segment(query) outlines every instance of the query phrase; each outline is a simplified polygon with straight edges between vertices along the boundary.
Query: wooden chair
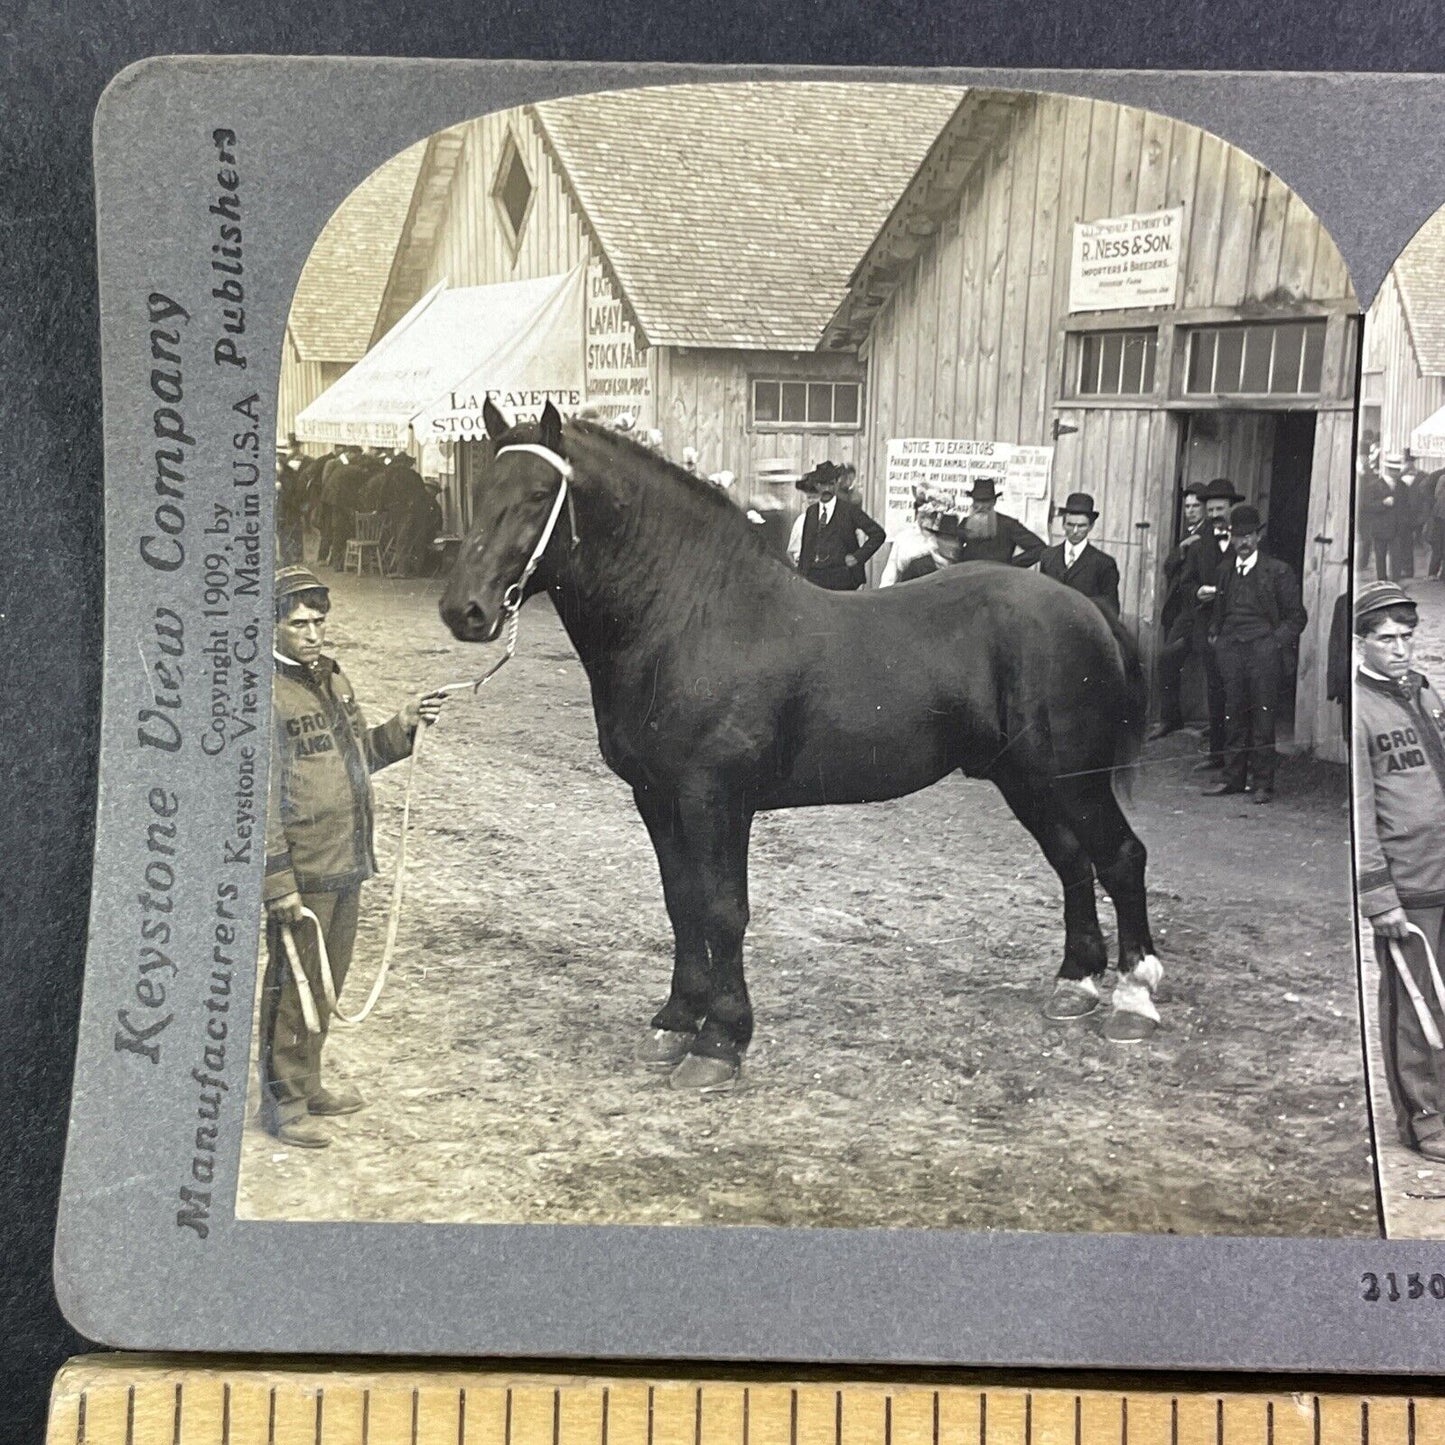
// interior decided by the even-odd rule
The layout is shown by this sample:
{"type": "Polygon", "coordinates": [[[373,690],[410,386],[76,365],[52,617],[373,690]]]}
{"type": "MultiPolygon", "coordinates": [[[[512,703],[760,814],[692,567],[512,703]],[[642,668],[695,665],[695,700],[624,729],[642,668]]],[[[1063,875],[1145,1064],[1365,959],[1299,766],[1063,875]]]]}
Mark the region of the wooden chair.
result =
{"type": "Polygon", "coordinates": [[[384,517],[381,512],[357,513],[354,520],[354,535],[347,541],[343,564],[343,572],[350,572],[354,561],[358,577],[364,574],[368,557],[374,561],[377,575],[384,575],[381,545],[381,540],[384,517]]]}

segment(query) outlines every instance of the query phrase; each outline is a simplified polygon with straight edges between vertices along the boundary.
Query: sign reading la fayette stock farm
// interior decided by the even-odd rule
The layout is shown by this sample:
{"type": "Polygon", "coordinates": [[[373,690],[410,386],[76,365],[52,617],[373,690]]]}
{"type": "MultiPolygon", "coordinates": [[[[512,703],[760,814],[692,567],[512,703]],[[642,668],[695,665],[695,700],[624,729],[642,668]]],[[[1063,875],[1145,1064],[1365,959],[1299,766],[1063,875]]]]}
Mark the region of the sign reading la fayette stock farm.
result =
{"type": "Polygon", "coordinates": [[[1070,312],[1131,309],[1173,305],[1176,295],[1182,249],[1184,207],[1143,214],[1131,214],[1074,224],[1069,299],[1070,312]]]}

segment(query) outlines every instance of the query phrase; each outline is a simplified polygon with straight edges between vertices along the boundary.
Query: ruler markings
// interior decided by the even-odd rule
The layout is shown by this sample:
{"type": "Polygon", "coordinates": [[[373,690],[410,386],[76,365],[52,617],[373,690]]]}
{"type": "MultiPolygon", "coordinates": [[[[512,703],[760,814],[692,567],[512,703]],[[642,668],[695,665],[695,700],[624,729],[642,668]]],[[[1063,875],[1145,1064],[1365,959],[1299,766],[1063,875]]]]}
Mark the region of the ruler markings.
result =
{"type": "Polygon", "coordinates": [[[810,1383],[487,1376],[485,1370],[426,1376],[399,1368],[387,1375],[325,1370],[192,1368],[172,1362],[164,1366],[82,1365],[83,1382],[58,1383],[47,1440],[53,1445],[398,1445],[409,1437],[414,1445],[748,1445],[1199,1445],[1422,1445],[1445,1440],[1445,1397],[1346,1393],[1181,1392],[920,1385],[878,1382],[810,1383]]]}

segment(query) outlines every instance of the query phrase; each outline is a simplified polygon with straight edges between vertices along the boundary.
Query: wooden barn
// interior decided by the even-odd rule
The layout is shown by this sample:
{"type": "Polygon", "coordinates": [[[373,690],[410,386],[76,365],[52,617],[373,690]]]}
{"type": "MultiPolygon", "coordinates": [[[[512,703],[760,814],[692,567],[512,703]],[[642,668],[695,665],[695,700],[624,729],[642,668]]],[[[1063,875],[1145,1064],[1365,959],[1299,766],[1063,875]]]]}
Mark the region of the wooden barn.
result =
{"type": "Polygon", "coordinates": [[[1333,603],[1347,585],[1357,304],[1339,251],[1308,207],[1275,176],[1240,151],[1190,125],[1111,103],[1040,94],[970,91],[938,138],[857,268],[822,345],[866,362],[863,486],[874,516],[898,516],[898,487],[889,506],[890,441],[897,466],[899,439],[978,443],[977,452],[1024,450],[1030,465],[1003,473],[1002,507],[1041,526],[1070,491],[1092,492],[1101,513],[1094,540],[1120,562],[1124,612],[1152,659],[1164,589],[1163,563],[1177,536],[1182,484],[1225,474],[1266,514],[1268,547],[1300,571],[1311,622],[1300,648],[1294,729],[1296,743],[1343,762],[1338,709],[1324,697],[1326,645],[1333,603]]]}
{"type": "Polygon", "coordinates": [[[1437,212],[1414,236],[1393,267],[1372,304],[1366,320],[1360,395],[1360,431],[1378,440],[1386,453],[1414,450],[1427,471],[1445,467],[1445,425],[1427,428],[1433,439],[1414,435],[1445,408],[1445,212],[1437,212]]]}
{"type": "MultiPolygon", "coordinates": [[[[276,424],[278,446],[284,446],[296,429],[296,416],[345,374],[369,350],[396,245],[409,208],[422,156],[422,146],[414,146],[387,161],[353,191],[328,221],[307,258],[293,298],[284,336],[276,424]]],[[[313,453],[324,449],[323,443],[307,446],[313,453]]]]}
{"type": "MultiPolygon", "coordinates": [[[[447,310],[449,293],[585,272],[585,401],[607,416],[631,413],[641,427],[661,430],[665,454],[678,461],[694,448],[701,473],[733,472],[739,496],[749,495],[763,477],[796,474],[823,459],[854,460],[863,424],[863,368],[848,348],[817,349],[823,330],[845,292],[848,278],[964,93],[954,87],[837,83],[738,83],[591,94],[489,114],[434,135],[425,142],[413,192],[369,339],[376,346],[425,302],[435,316],[447,310]]],[[[480,420],[482,397],[506,378],[457,388],[442,437],[454,471],[448,519],[464,525],[470,469],[485,446],[480,420]]],[[[519,415],[544,392],[571,399],[571,382],[510,397],[519,415]]],[[[462,362],[438,357],[438,380],[462,362]]]]}

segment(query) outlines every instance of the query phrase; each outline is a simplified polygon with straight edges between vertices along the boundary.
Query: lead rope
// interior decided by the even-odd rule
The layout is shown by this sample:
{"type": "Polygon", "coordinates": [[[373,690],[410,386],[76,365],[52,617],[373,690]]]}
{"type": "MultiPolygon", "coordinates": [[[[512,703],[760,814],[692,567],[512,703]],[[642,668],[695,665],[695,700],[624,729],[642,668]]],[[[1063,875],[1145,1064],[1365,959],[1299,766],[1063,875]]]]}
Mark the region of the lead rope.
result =
{"type": "MultiPolygon", "coordinates": [[[[405,888],[405,868],[413,783],[427,725],[419,723],[409,757],[401,823],[382,962],[365,1004],[354,1014],[348,1014],[341,1008],[320,921],[312,910],[302,907],[302,918],[310,923],[315,939],[321,982],[327,1008],[340,1027],[355,1027],[364,1022],[379,1001],[391,967],[401,917],[405,888]]],[[[465,691],[479,692],[515,654],[519,632],[520,609],[526,586],[552,537],[565,501],[568,508],[572,547],[578,542],[569,486],[573,468],[551,450],[534,444],[520,443],[499,450],[498,457],[512,451],[523,451],[542,457],[559,473],[559,487],[547,520],[522,574],[505,592],[502,606],[507,617],[505,646],[502,656],[477,679],[453,682],[431,690],[433,695],[465,691]]],[[[300,957],[292,924],[283,922],[280,934],[300,1000],[305,1027],[314,1036],[322,1031],[316,1001],[300,957]]]]}

